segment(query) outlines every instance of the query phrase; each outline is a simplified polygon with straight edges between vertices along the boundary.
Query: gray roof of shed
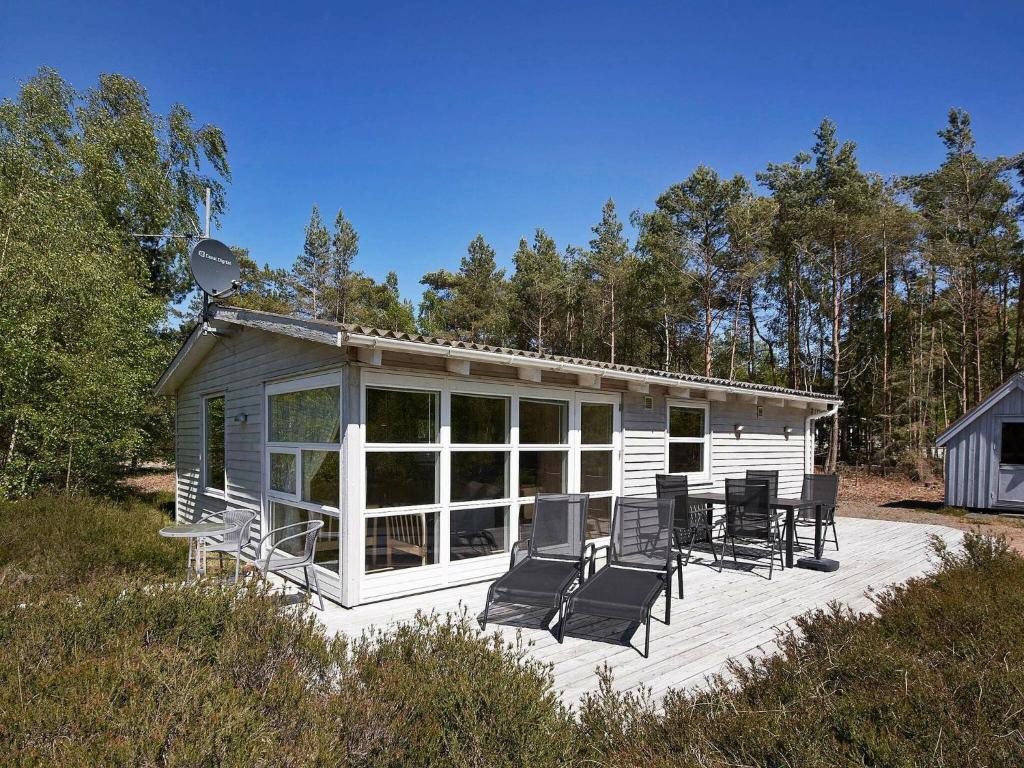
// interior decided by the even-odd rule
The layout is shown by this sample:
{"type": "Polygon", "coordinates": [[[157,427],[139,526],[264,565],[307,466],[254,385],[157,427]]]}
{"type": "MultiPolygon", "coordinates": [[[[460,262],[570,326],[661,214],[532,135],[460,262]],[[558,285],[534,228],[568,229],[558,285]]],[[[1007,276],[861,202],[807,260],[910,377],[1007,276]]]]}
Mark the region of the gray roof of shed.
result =
{"type": "MultiPolygon", "coordinates": [[[[338,344],[344,347],[344,337],[353,335],[397,341],[420,345],[494,354],[496,362],[509,364],[510,359],[539,360],[589,368],[599,375],[603,372],[631,374],[663,380],[666,386],[691,384],[703,387],[736,389],[769,395],[788,396],[831,402],[841,402],[841,398],[833,395],[756,383],[717,378],[586,359],[490,345],[472,341],[407,333],[333,321],[223,306],[212,306],[211,318],[245,326],[256,327],[272,332],[283,332],[284,327],[294,328],[298,324],[307,329],[320,329],[341,335],[338,344]]],[[[178,359],[189,350],[188,341],[161,377],[156,390],[162,390],[173,368],[186,361],[178,359]]]]}

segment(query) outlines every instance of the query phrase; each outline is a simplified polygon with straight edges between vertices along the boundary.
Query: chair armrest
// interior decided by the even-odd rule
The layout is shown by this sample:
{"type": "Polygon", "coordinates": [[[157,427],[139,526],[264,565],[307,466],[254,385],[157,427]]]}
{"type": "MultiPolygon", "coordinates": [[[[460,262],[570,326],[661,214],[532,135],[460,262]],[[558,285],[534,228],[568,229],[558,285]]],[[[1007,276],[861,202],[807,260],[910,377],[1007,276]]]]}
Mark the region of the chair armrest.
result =
{"type": "Polygon", "coordinates": [[[602,551],[610,551],[610,545],[606,544],[595,548],[591,556],[589,576],[593,576],[595,572],[597,555],[602,551]]]}
{"type": "MultiPolygon", "coordinates": [[[[269,566],[271,560],[274,553],[279,550],[284,543],[290,540],[303,538],[307,535],[306,531],[290,535],[283,538],[274,544],[273,544],[265,558],[260,558],[257,554],[257,560],[263,559],[265,566],[269,566]]],[[[264,568],[264,574],[268,571],[264,568]]]]}
{"type": "Polygon", "coordinates": [[[587,569],[587,565],[589,562],[589,575],[593,575],[594,571],[594,558],[596,554],[596,547],[592,542],[586,544],[580,562],[580,571],[582,575],[587,569]]]}
{"type": "Polygon", "coordinates": [[[510,564],[509,568],[510,570],[515,566],[516,562],[515,558],[520,546],[524,544],[528,546],[531,539],[527,538],[515,542],[510,549],[510,564]]]}

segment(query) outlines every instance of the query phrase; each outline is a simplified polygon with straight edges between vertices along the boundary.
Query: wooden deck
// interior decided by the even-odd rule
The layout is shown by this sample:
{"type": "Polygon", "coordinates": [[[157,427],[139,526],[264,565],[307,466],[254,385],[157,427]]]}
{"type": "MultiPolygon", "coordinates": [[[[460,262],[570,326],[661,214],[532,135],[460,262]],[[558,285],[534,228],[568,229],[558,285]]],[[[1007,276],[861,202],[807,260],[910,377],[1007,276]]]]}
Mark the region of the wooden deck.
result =
{"type": "MultiPolygon", "coordinates": [[[[653,621],[650,658],[645,660],[637,649],[643,646],[643,627],[636,630],[628,644],[633,628],[616,622],[592,622],[581,625],[560,645],[549,630],[536,627],[543,617],[533,613],[508,613],[504,617],[522,626],[488,624],[488,631],[499,631],[511,640],[519,630],[530,643],[532,655],[553,665],[554,683],[567,703],[575,703],[585,691],[596,689],[598,679],[595,670],[606,662],[613,671],[615,688],[628,689],[644,684],[657,695],[669,688],[699,685],[707,675],[720,671],[727,659],[771,651],[778,629],[785,626],[791,618],[836,599],[858,610],[871,609],[866,593],[929,571],[934,559],[929,545],[930,533],[939,535],[951,545],[959,544],[963,535],[947,527],[849,518],[839,518],[840,552],[836,555],[831,545],[826,547],[826,557],[837,557],[842,565],[836,573],[822,573],[796,568],[780,572],[777,563],[773,579],[767,580],[767,559],[744,558],[741,550],[738,568],[729,558],[722,574],[710,566],[710,552],[697,553],[685,569],[685,598],[674,597],[671,626],[653,621]]],[[[315,612],[329,630],[357,634],[372,626],[381,627],[412,618],[418,610],[457,611],[464,605],[475,617],[482,609],[488,583],[479,583],[347,609],[330,604],[323,613],[315,612]]],[[[661,599],[656,607],[656,617],[664,618],[664,603],[661,599]]]]}

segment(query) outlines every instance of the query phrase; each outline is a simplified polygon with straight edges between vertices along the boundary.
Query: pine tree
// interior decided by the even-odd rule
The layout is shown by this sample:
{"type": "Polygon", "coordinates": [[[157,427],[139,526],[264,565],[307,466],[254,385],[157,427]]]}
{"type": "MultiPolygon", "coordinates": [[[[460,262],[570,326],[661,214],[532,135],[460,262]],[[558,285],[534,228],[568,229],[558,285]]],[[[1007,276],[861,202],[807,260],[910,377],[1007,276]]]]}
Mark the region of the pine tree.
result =
{"type": "Polygon", "coordinates": [[[314,318],[323,317],[328,309],[325,303],[332,271],[330,236],[321,216],[318,206],[314,204],[309,222],[305,228],[305,239],[303,253],[297,258],[293,270],[298,298],[298,310],[314,318]]]}
{"type": "MultiPolygon", "coordinates": [[[[635,265],[628,242],[622,235],[623,226],[617,215],[614,201],[610,198],[603,207],[601,221],[591,229],[595,236],[590,242],[590,250],[585,253],[586,263],[596,295],[596,307],[601,327],[607,335],[608,361],[616,363],[622,324],[623,309],[622,302],[635,265]]],[[[605,343],[602,339],[599,345],[603,348],[605,343]]]]}
{"type": "Polygon", "coordinates": [[[330,260],[331,264],[331,283],[329,291],[332,315],[335,321],[346,323],[350,321],[359,275],[352,270],[354,260],[359,251],[359,237],[350,221],[345,218],[343,211],[339,208],[334,224],[334,229],[331,240],[330,260]]]}
{"type": "Polygon", "coordinates": [[[510,300],[515,309],[508,314],[517,319],[520,326],[520,346],[542,352],[553,347],[554,341],[551,325],[560,314],[566,285],[565,268],[554,241],[543,229],[538,228],[535,233],[533,247],[529,245],[525,238],[521,239],[519,247],[513,256],[515,271],[509,282],[510,300]]]}

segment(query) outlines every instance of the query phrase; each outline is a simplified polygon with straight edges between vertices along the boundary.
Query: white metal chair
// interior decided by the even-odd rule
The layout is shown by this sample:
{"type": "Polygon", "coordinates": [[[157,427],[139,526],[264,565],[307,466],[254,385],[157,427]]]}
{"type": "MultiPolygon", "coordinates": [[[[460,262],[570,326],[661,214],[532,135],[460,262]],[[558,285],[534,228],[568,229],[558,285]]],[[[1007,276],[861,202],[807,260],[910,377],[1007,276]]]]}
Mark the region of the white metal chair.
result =
{"type": "Polygon", "coordinates": [[[256,516],[251,510],[236,508],[229,508],[221,512],[209,514],[202,518],[199,522],[213,522],[220,517],[224,523],[238,525],[237,529],[223,535],[221,542],[211,539],[204,544],[204,548],[207,553],[214,552],[218,554],[220,564],[223,572],[223,555],[227,553],[235,557],[235,582],[238,582],[242,548],[249,543],[251,526],[256,516]]]}
{"type": "Polygon", "coordinates": [[[283,526],[270,531],[261,538],[257,546],[257,567],[265,579],[269,572],[279,572],[303,568],[307,593],[312,602],[312,592],[310,584],[310,573],[312,569],[312,580],[318,594],[320,611],[324,610],[324,604],[314,564],[318,535],[324,524],[322,520],[309,520],[283,526]],[[270,538],[273,542],[266,556],[262,555],[263,545],[270,538]],[[295,531],[273,541],[273,537],[290,530],[295,531]]]}

